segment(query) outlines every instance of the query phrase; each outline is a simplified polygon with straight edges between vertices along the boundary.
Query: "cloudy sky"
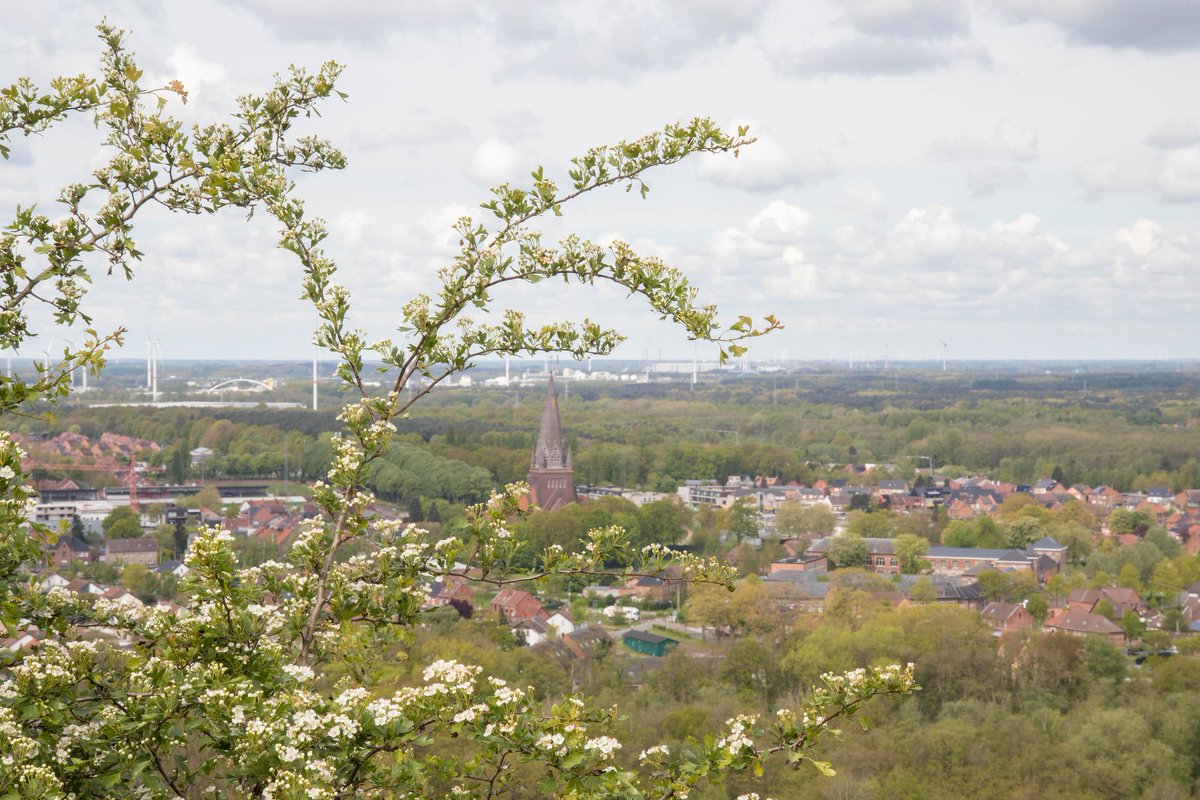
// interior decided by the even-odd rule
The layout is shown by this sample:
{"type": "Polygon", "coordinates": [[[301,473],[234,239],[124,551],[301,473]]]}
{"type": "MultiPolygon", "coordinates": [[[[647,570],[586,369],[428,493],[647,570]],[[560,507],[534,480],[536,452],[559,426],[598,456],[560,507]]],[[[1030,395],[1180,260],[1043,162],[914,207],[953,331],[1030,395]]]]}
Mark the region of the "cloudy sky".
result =
{"type": "MultiPolygon", "coordinates": [[[[727,313],[775,313],[788,328],[754,347],[758,358],[914,359],[953,358],[1200,358],[1200,238],[1200,3],[1183,0],[851,0],[803,3],[694,0],[595,2],[435,0],[235,0],[207,2],[47,0],[8,7],[0,38],[1,82],[26,74],[39,81],[92,68],[99,52],[91,27],[103,17],[125,28],[149,81],[182,80],[193,101],[175,112],[192,121],[224,115],[237,95],[263,88],[288,64],[344,63],[348,102],[330,104],[315,128],[343,148],[351,163],[347,171],[301,178],[301,192],[335,232],[329,244],[357,301],[360,326],[381,337],[401,322],[398,310],[453,253],[449,223],[476,210],[490,185],[524,176],[540,162],[554,175],[581,150],[703,114],[730,125],[747,122],[760,141],[737,158],[705,158],[651,175],[648,200],[618,192],[579,203],[550,232],[624,239],[685,269],[727,313]]],[[[158,337],[164,357],[306,358],[315,316],[299,300],[298,266],[277,250],[268,219],[221,218],[154,220],[140,231],[145,260],[133,283],[99,277],[91,301],[98,325],[130,328],[127,356],[142,357],[147,333],[158,337]]],[[[618,356],[692,357],[693,347],[682,335],[612,289],[569,290],[543,284],[501,298],[543,320],[589,314],[629,334],[618,356]]],[[[0,212],[35,201],[49,208],[59,185],[100,164],[105,155],[87,125],[16,144],[12,161],[0,163],[0,212]]]]}

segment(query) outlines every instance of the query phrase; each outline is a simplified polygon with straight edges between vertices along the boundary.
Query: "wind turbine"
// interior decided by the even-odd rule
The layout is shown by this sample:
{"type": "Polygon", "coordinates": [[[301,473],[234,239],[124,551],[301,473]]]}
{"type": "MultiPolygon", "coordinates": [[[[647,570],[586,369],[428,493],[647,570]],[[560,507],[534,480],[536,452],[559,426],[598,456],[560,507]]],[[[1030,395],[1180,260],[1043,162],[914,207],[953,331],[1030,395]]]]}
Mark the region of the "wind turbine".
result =
{"type": "Polygon", "coordinates": [[[153,404],[157,404],[159,395],[158,388],[159,346],[158,339],[152,338],[147,332],[147,345],[148,349],[147,360],[147,390],[150,392],[153,404]]]}
{"type": "MultiPolygon", "coordinates": [[[[88,390],[87,379],[87,368],[85,364],[81,370],[82,377],[82,385],[81,392],[85,392],[88,390]]],[[[71,385],[73,391],[75,386],[74,372],[73,369],[70,373],[71,385]]],[[[74,347],[74,343],[72,339],[64,337],[65,342],[73,348],[74,347]]]]}
{"type": "Polygon", "coordinates": [[[943,372],[947,372],[947,360],[948,346],[946,342],[938,337],[934,337],[941,343],[943,350],[942,362],[942,366],[943,372]]]}
{"type": "Polygon", "coordinates": [[[42,369],[43,373],[49,373],[51,366],[51,353],[54,343],[55,336],[52,335],[48,343],[46,348],[43,352],[43,358],[42,369]]]}

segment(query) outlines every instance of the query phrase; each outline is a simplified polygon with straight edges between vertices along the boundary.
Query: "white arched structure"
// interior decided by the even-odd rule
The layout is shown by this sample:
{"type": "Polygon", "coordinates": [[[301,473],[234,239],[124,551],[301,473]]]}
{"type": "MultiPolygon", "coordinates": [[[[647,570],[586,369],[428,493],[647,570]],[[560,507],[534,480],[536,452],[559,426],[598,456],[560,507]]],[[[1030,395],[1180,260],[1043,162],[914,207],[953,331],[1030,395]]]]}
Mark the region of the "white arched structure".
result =
{"type": "Polygon", "coordinates": [[[253,379],[239,378],[235,378],[226,380],[206,389],[201,390],[201,393],[214,394],[224,391],[264,392],[273,390],[273,386],[267,383],[253,379]]]}

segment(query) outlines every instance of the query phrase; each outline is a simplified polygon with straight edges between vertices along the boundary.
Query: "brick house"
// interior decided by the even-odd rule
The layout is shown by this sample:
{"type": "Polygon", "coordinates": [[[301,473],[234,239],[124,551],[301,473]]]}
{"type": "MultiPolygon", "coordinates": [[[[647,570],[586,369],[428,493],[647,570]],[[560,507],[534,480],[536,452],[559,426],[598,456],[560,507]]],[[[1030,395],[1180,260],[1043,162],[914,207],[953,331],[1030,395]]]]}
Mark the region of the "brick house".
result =
{"type": "Polygon", "coordinates": [[[1131,611],[1136,615],[1142,618],[1148,611],[1148,606],[1134,590],[1122,587],[1104,587],[1097,589],[1073,589],[1068,596],[1067,605],[1069,609],[1093,613],[1097,604],[1106,599],[1112,604],[1114,612],[1113,617],[1120,620],[1126,611],[1131,611]]]}
{"type": "Polygon", "coordinates": [[[503,617],[510,625],[514,625],[525,620],[536,619],[544,621],[550,616],[538,599],[527,591],[506,587],[499,592],[490,604],[492,611],[503,617]]]}
{"type": "Polygon", "coordinates": [[[68,566],[74,563],[85,565],[93,563],[95,555],[92,549],[87,543],[75,536],[67,535],[59,538],[51,550],[50,559],[52,565],[56,567],[68,566]]]}
{"type": "Polygon", "coordinates": [[[443,581],[436,581],[429,585],[429,598],[424,605],[428,607],[445,607],[456,601],[473,605],[474,601],[474,592],[467,584],[467,582],[461,579],[450,578],[443,581]]]}
{"type": "Polygon", "coordinates": [[[1018,605],[998,602],[991,602],[981,612],[981,618],[997,634],[1025,629],[1033,627],[1035,621],[1031,614],[1022,606],[1018,605]]]}

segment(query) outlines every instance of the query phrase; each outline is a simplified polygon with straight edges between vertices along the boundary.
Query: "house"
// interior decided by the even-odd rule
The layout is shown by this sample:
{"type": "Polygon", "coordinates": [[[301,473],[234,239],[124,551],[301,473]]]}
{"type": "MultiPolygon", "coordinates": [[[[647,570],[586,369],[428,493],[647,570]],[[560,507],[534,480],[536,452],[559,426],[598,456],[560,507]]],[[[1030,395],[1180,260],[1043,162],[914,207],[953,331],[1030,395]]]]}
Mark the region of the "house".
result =
{"type": "Polygon", "coordinates": [[[124,605],[136,608],[144,607],[144,603],[132,593],[126,589],[118,586],[109,588],[99,596],[105,599],[120,603],[124,605]]]}
{"type": "Polygon", "coordinates": [[[512,627],[512,632],[517,642],[529,646],[534,646],[553,637],[550,627],[545,620],[534,618],[521,620],[512,627]]]}
{"type": "Polygon", "coordinates": [[[1045,478],[1037,481],[1031,488],[1031,493],[1036,496],[1051,494],[1065,493],[1068,490],[1052,478],[1045,478]]]}
{"type": "Polygon", "coordinates": [[[40,585],[41,591],[48,591],[55,588],[65,588],[69,586],[70,581],[57,573],[46,570],[39,573],[40,585]]]}
{"type": "Polygon", "coordinates": [[[584,587],[582,593],[584,597],[591,598],[610,598],[617,599],[633,595],[634,591],[624,586],[589,585],[584,587]]]}
{"type": "Polygon", "coordinates": [[[570,617],[569,612],[565,606],[551,614],[545,621],[547,625],[556,635],[561,637],[574,631],[576,626],[570,617]]]}
{"type": "Polygon", "coordinates": [[[526,591],[505,586],[493,599],[490,605],[492,611],[503,617],[512,626],[522,621],[532,619],[546,620],[549,616],[542,604],[536,597],[526,591]]]}
{"type": "Polygon", "coordinates": [[[107,589],[107,587],[92,581],[82,578],[77,578],[70,581],[65,588],[76,594],[95,595],[102,595],[107,589]]]}
{"type": "Polygon", "coordinates": [[[1028,549],[1040,556],[1047,556],[1051,558],[1061,565],[1065,562],[1068,549],[1067,546],[1058,542],[1051,537],[1046,536],[1031,545],[1028,549]]]}
{"type": "Polygon", "coordinates": [[[1094,613],[1097,604],[1107,599],[1113,607],[1113,619],[1121,619],[1127,610],[1142,618],[1148,611],[1148,606],[1134,590],[1122,587],[1103,587],[1098,589],[1076,589],[1071,591],[1067,599],[1067,607],[1072,610],[1090,613],[1094,613]]]}
{"type": "Polygon", "coordinates": [[[56,567],[68,567],[73,563],[83,565],[91,564],[94,560],[94,553],[91,547],[80,538],[70,535],[60,537],[51,550],[50,557],[50,563],[56,567]]]}
{"type": "Polygon", "coordinates": [[[630,578],[624,586],[635,596],[656,601],[668,600],[674,590],[669,581],[661,577],[646,575],[630,578]]]}
{"type": "Polygon", "coordinates": [[[996,635],[1006,632],[1016,631],[1032,627],[1035,621],[1031,614],[1021,605],[993,602],[987,605],[981,612],[981,619],[992,628],[996,635]]]}
{"type": "Polygon", "coordinates": [[[157,540],[150,537],[123,539],[109,539],[105,546],[104,562],[110,564],[140,564],[150,567],[157,566],[159,549],[157,540]]]}
{"type": "Polygon", "coordinates": [[[1183,511],[1191,513],[1200,512],[1200,489],[1188,489],[1182,491],[1175,495],[1174,500],[1175,505],[1183,511]]]}
{"type": "Polygon", "coordinates": [[[1078,610],[1053,609],[1050,617],[1044,622],[1044,628],[1050,631],[1057,631],[1074,635],[1098,635],[1108,638],[1115,644],[1120,644],[1124,642],[1124,632],[1122,628],[1103,616],[1078,610]]]}
{"type": "Polygon", "coordinates": [[[1108,486],[1099,486],[1088,496],[1088,502],[1103,509],[1113,509],[1123,502],[1124,496],[1120,492],[1113,488],[1108,486]]]}
{"type": "Polygon", "coordinates": [[[429,585],[429,597],[425,604],[429,608],[445,607],[455,602],[473,605],[474,601],[474,593],[464,580],[460,579],[449,578],[444,580],[435,581],[429,585]]]}
{"type": "Polygon", "coordinates": [[[189,570],[185,563],[179,560],[171,560],[160,565],[153,571],[161,577],[168,575],[181,579],[188,574],[189,570]]]}
{"type": "Polygon", "coordinates": [[[678,645],[678,641],[669,637],[638,630],[631,630],[623,635],[623,641],[625,645],[636,652],[649,656],[660,657],[664,656],[672,649],[678,645]]]}
{"type": "Polygon", "coordinates": [[[572,654],[575,658],[581,660],[598,656],[607,650],[611,645],[612,639],[603,628],[597,625],[588,625],[579,627],[562,637],[561,642],[572,654]]]}

